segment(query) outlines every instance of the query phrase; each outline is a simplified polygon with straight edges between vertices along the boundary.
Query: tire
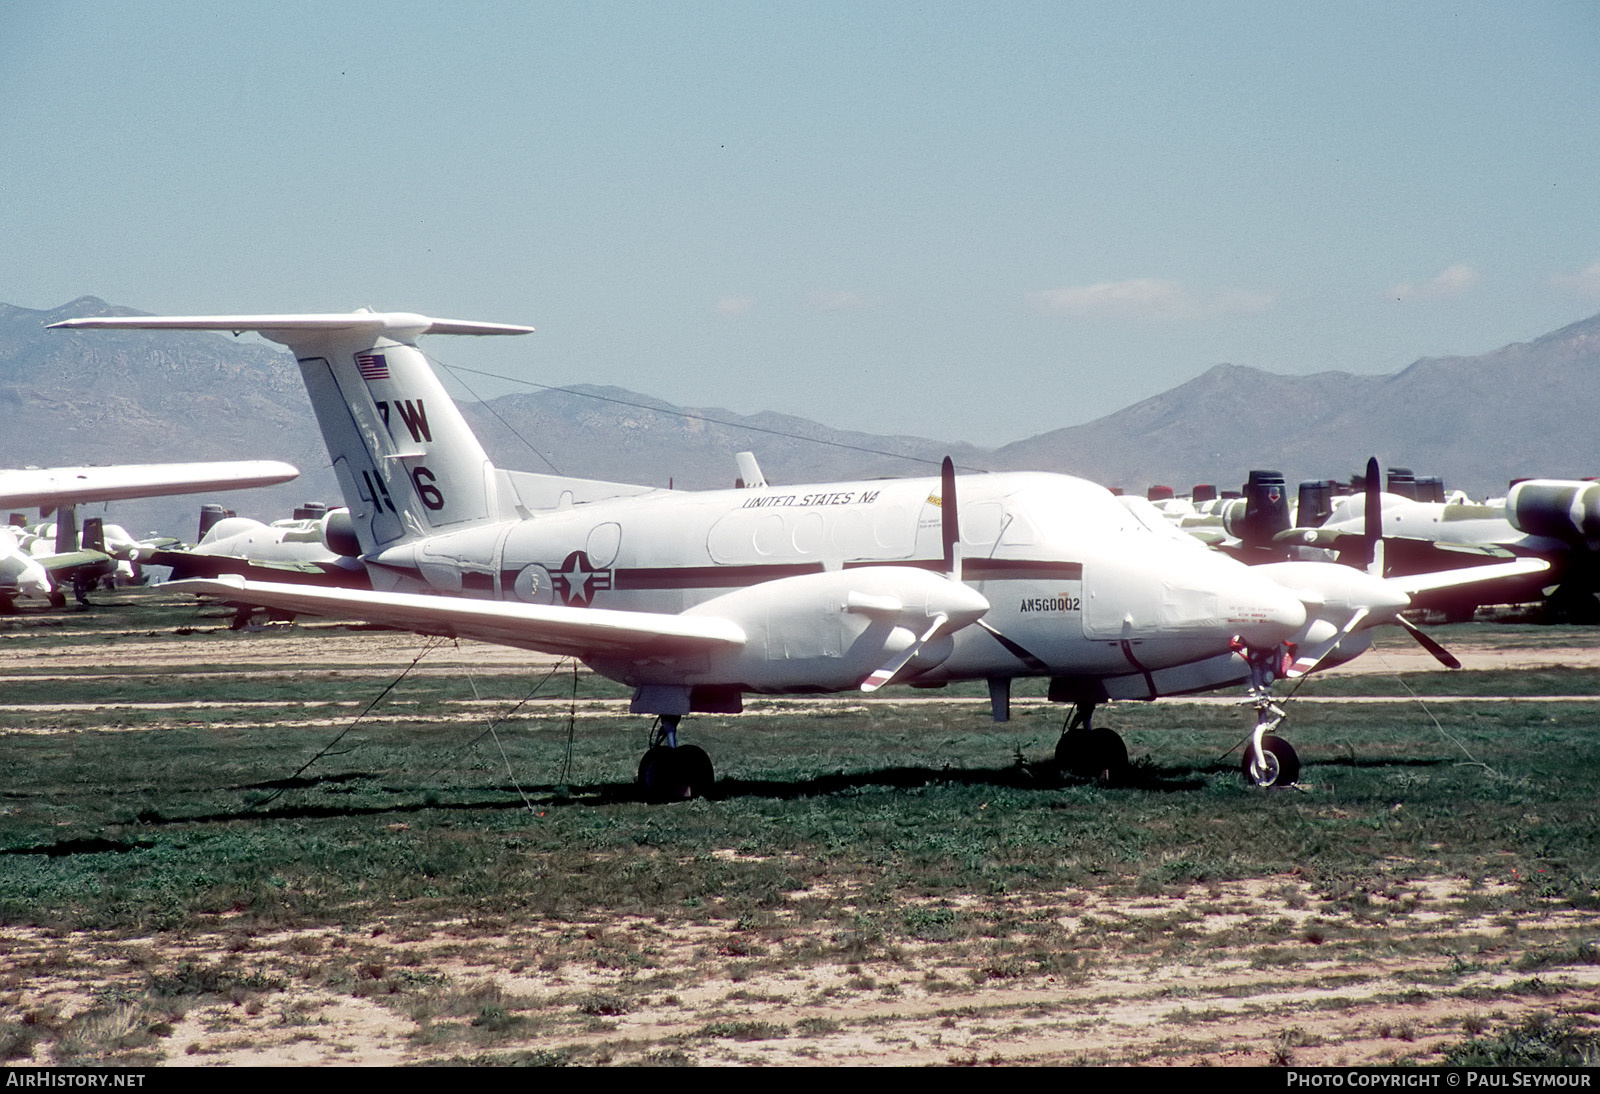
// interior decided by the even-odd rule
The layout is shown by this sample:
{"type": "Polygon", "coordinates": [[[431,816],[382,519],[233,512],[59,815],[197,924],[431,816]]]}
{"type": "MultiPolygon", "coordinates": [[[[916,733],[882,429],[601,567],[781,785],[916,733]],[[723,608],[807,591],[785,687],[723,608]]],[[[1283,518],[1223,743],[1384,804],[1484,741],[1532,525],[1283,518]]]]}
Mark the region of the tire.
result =
{"type": "Polygon", "coordinates": [[[1097,779],[1109,783],[1120,782],[1125,776],[1129,766],[1126,746],[1119,734],[1109,729],[1098,728],[1087,730],[1074,730],[1062,735],[1057,745],[1055,755],[1057,766],[1062,770],[1080,778],[1097,779]]]}
{"type": "Polygon", "coordinates": [[[1290,786],[1297,782],[1301,766],[1297,754],[1289,742],[1276,736],[1268,735],[1263,738],[1262,746],[1264,754],[1263,775],[1258,779],[1252,771],[1254,750],[1253,746],[1247,746],[1241,765],[1241,772],[1247,782],[1253,785],[1264,787],[1290,786]]]}
{"type": "Polygon", "coordinates": [[[710,790],[714,781],[714,771],[710,758],[702,748],[692,745],[673,748],[658,746],[649,749],[640,761],[638,782],[647,800],[654,802],[680,801],[705,796],[710,790]]]}
{"type": "Polygon", "coordinates": [[[651,776],[655,766],[660,760],[662,754],[669,750],[661,746],[652,746],[642,757],[639,763],[637,778],[638,785],[642,788],[648,790],[652,781],[651,776]]]}

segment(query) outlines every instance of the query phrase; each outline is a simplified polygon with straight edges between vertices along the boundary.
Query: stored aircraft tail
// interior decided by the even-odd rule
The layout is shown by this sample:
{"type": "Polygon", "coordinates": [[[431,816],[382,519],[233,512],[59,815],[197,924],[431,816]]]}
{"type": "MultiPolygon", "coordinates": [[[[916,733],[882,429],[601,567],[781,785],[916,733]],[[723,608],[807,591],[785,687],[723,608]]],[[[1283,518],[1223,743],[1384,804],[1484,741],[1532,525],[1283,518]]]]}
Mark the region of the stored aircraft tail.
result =
{"type": "Polygon", "coordinates": [[[532,333],[532,327],[433,319],[416,314],[361,311],[347,314],[174,317],[99,317],[69,320],[53,326],[72,329],[138,329],[252,331],[289,347],[296,356],[364,556],[409,539],[458,528],[499,515],[497,475],[485,452],[414,341],[422,334],[510,335],[532,333]]]}

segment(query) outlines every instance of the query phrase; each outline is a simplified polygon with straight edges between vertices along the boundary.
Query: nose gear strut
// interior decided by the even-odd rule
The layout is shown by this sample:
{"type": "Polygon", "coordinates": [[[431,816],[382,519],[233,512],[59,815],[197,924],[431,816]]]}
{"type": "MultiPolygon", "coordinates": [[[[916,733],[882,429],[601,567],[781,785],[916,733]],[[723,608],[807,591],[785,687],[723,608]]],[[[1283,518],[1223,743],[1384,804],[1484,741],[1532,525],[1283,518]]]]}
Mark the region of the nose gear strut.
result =
{"type": "Polygon", "coordinates": [[[1250,671],[1250,684],[1241,705],[1254,706],[1256,713],[1256,723],[1241,763],[1241,771],[1247,782],[1260,787],[1289,786],[1298,780],[1300,761],[1293,747],[1274,732],[1286,717],[1286,712],[1271,698],[1272,683],[1293,664],[1296,651],[1292,643],[1261,649],[1246,646],[1236,639],[1232,647],[1245,657],[1250,671]]]}

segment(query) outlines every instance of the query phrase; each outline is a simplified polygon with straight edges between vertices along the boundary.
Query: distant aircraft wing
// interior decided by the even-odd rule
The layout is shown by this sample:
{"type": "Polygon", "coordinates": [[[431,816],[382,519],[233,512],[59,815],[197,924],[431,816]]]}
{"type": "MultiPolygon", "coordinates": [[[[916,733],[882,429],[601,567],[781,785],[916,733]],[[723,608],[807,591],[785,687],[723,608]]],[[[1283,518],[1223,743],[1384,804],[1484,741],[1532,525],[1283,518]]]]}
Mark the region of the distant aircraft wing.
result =
{"type": "MultiPolygon", "coordinates": [[[[1365,536],[1342,528],[1302,528],[1296,527],[1276,534],[1272,540],[1278,544],[1293,546],[1313,546],[1342,552],[1358,548],[1367,541],[1365,536]]],[[[1498,544],[1477,544],[1457,543],[1399,535],[1385,535],[1385,541],[1401,541],[1413,544],[1427,544],[1436,552],[1475,557],[1514,558],[1513,552],[1498,544]]],[[[1448,564],[1450,555],[1441,558],[1441,564],[1448,564]]]]}
{"type": "Polygon", "coordinates": [[[328,561],[302,561],[272,560],[201,552],[166,547],[141,555],[141,561],[151,565],[170,567],[172,575],[171,583],[186,579],[218,578],[227,575],[273,583],[313,584],[370,589],[370,580],[365,566],[350,558],[328,561]]]}
{"type": "Polygon", "coordinates": [[[292,480],[300,474],[293,465],[277,461],[258,460],[160,464],[69,467],[44,469],[0,470],[0,508],[58,507],[82,503],[191,493],[222,489],[238,489],[276,484],[292,480]]]}
{"type": "Polygon", "coordinates": [[[107,553],[91,550],[79,550],[63,553],[37,556],[36,560],[53,576],[68,573],[80,568],[102,566],[108,571],[113,568],[114,561],[107,553]]]}
{"type": "Polygon", "coordinates": [[[564,656],[671,657],[743,646],[747,636],[734,622],[720,618],[530,604],[442,595],[383,592],[249,581],[231,574],[214,579],[195,579],[169,583],[166,588],[305,614],[359,619],[424,633],[480,640],[564,656]]]}

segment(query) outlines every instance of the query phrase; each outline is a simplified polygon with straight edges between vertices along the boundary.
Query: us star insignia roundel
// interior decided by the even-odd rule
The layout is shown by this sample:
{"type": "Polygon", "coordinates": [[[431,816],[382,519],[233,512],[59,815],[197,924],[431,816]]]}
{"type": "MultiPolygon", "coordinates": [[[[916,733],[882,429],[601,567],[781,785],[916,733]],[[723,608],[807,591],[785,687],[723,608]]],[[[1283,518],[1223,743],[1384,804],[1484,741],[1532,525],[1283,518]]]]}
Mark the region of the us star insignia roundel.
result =
{"type": "Polygon", "coordinates": [[[609,590],[612,586],[612,572],[608,569],[598,569],[592,566],[586,552],[580,550],[570,554],[558,569],[551,572],[551,583],[565,605],[587,607],[596,591],[609,590]]]}

